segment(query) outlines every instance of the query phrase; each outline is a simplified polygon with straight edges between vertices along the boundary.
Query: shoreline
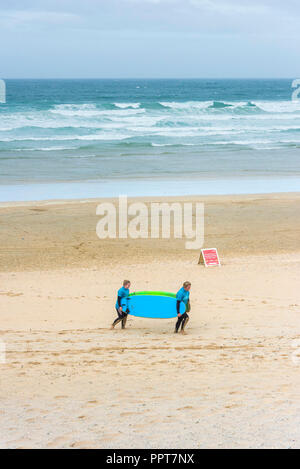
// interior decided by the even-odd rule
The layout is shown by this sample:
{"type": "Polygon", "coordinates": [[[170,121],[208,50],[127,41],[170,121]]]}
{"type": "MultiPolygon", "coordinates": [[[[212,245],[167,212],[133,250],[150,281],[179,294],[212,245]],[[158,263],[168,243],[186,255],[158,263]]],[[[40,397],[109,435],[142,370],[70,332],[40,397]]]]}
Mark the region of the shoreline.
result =
{"type": "MultiPolygon", "coordinates": [[[[194,194],[178,195],[155,195],[141,196],[137,195],[133,196],[128,196],[128,201],[139,201],[147,203],[153,201],[157,202],[161,200],[165,202],[169,200],[173,202],[177,201],[181,202],[188,201],[216,201],[240,199],[241,200],[250,200],[266,198],[274,199],[279,198],[283,198],[300,197],[300,190],[298,191],[276,192],[259,192],[235,194],[202,194],[198,193],[194,194]]],[[[121,194],[114,196],[68,198],[46,199],[29,200],[19,201],[15,200],[9,201],[0,201],[0,209],[18,207],[25,207],[63,205],[88,204],[106,202],[114,202],[119,200],[117,199],[125,194],[121,194]]]]}
{"type": "Polygon", "coordinates": [[[117,179],[113,180],[74,182],[38,183],[0,185],[0,204],[10,202],[25,202],[55,200],[73,200],[107,198],[114,198],[124,193],[129,197],[176,197],[193,196],[248,195],[298,192],[300,187],[300,180],[298,176],[286,178],[278,178],[274,177],[266,178],[232,178],[226,179],[210,178],[200,179],[196,178],[156,179],[141,179],[127,180],[117,179]]]}

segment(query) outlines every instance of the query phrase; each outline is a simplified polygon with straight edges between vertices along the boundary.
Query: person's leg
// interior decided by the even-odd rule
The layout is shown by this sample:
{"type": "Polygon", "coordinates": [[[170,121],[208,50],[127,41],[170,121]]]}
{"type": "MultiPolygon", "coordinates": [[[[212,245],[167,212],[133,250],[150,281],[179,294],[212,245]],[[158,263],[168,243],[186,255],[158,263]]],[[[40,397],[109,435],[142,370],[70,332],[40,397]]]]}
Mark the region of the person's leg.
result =
{"type": "Polygon", "coordinates": [[[124,315],[122,321],[122,329],[125,329],[128,315],[128,313],[124,313],[124,315]]]}
{"type": "Polygon", "coordinates": [[[189,316],[186,312],[183,316],[184,316],[184,318],[181,324],[181,332],[184,333],[185,333],[185,328],[189,320],[189,316]]]}
{"type": "Polygon", "coordinates": [[[178,333],[179,328],[183,320],[184,315],[181,315],[178,319],[175,326],[175,331],[173,332],[178,333]]]}
{"type": "Polygon", "coordinates": [[[111,329],[115,329],[114,328],[118,323],[122,321],[123,317],[123,314],[119,312],[117,308],[116,309],[118,316],[114,321],[112,324],[111,329]]]}

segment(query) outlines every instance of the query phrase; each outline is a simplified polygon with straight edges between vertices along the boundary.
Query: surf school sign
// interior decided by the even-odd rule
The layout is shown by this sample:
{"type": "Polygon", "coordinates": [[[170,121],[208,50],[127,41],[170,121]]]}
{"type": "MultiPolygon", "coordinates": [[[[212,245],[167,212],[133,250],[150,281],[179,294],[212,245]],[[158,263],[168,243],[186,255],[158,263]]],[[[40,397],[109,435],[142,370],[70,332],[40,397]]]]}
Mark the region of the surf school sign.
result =
{"type": "Polygon", "coordinates": [[[198,264],[203,264],[207,267],[212,266],[221,266],[217,250],[216,248],[211,248],[209,249],[201,249],[201,251],[198,264]]]}

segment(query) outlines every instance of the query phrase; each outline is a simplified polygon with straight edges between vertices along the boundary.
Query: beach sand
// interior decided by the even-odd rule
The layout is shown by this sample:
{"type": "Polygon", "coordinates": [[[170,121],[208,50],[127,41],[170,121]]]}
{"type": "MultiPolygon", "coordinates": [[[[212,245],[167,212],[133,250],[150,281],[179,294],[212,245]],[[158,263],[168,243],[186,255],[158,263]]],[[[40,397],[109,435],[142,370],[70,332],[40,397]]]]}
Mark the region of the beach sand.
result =
{"type": "Polygon", "coordinates": [[[46,202],[19,204],[1,204],[0,211],[0,292],[1,316],[0,347],[6,345],[6,363],[0,364],[0,448],[300,448],[300,194],[273,194],[267,195],[171,198],[166,200],[205,202],[205,247],[217,247],[223,266],[207,268],[197,264],[199,251],[186,251],[183,240],[98,240],[95,229],[99,218],[96,214],[97,201],[46,202]],[[185,280],[192,281],[190,320],[186,336],[173,334],[175,320],[154,320],[129,317],[127,330],[108,330],[115,315],[114,306],[117,291],[124,278],[132,280],[132,290],[163,290],[176,292],[185,280]]]}

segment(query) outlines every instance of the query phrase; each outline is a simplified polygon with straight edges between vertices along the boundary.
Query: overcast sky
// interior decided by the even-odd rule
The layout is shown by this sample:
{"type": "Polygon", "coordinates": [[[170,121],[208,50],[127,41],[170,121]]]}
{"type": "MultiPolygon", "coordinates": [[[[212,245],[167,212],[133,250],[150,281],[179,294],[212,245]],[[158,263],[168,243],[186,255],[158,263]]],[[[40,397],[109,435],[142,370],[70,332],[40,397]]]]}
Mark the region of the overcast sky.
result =
{"type": "Polygon", "coordinates": [[[22,0],[0,0],[0,78],[47,77],[89,77],[93,78],[126,77],[217,77],[283,77],[300,78],[300,0],[93,0],[22,0]]]}

